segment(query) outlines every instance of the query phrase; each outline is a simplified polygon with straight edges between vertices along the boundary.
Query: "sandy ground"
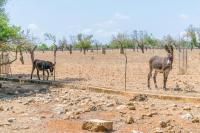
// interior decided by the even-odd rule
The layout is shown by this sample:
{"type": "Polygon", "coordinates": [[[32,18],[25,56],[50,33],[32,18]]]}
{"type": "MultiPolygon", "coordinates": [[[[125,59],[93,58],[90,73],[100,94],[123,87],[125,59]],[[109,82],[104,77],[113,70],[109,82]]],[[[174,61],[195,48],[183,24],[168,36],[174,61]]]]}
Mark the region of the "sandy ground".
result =
{"type": "MultiPolygon", "coordinates": [[[[124,75],[125,59],[123,55],[120,55],[118,50],[109,50],[106,55],[102,55],[100,50],[98,54],[95,50],[93,53],[89,52],[85,55],[76,50],[71,56],[68,52],[63,52],[59,51],[57,54],[56,75],[56,79],[62,81],[69,83],[103,87],[107,88],[124,90],[124,75]]],[[[166,56],[166,52],[163,50],[150,50],[143,54],[140,52],[134,52],[131,50],[127,50],[128,63],[127,72],[127,90],[132,91],[155,93],[172,94],[177,95],[200,96],[200,91],[199,87],[200,83],[200,70],[198,66],[200,62],[200,54],[199,50],[188,51],[188,69],[187,73],[183,75],[179,70],[179,60],[178,62],[179,54],[175,49],[175,60],[173,66],[173,70],[170,72],[167,85],[170,91],[162,91],[163,77],[162,73],[157,75],[157,81],[159,88],[158,90],[154,88],[153,80],[151,80],[151,85],[152,89],[150,92],[147,87],[147,77],[149,70],[148,60],[154,55],[166,56]],[[178,87],[180,91],[175,91],[178,87]]],[[[29,54],[24,54],[25,65],[21,65],[19,61],[16,62],[11,65],[13,74],[26,74],[30,74],[31,70],[31,65],[30,58],[29,54]]],[[[53,52],[44,52],[46,53],[39,52],[35,52],[35,59],[41,59],[53,61],[53,52]]],[[[182,67],[182,61],[180,64],[182,67]]],[[[30,75],[28,75],[29,79],[30,75]]]]}
{"type": "Polygon", "coordinates": [[[151,99],[145,96],[129,97],[122,97],[122,96],[90,92],[86,90],[74,90],[64,87],[48,87],[50,86],[28,84],[20,85],[18,83],[4,82],[3,87],[0,92],[0,115],[1,119],[0,122],[0,132],[9,133],[33,133],[37,132],[44,133],[86,133],[89,131],[82,130],[81,127],[83,121],[89,119],[100,119],[113,121],[113,133],[131,133],[133,130],[145,133],[185,133],[200,133],[200,104],[196,104],[162,100],[151,99]],[[128,125],[130,118],[134,121],[128,125]]]}
{"type": "MultiPolygon", "coordinates": [[[[84,90],[74,90],[64,87],[56,87],[43,85],[29,84],[22,84],[10,82],[3,82],[3,86],[0,90],[0,132],[17,133],[37,132],[48,133],[88,133],[81,129],[82,121],[89,119],[100,119],[113,121],[114,125],[114,133],[130,133],[134,130],[146,133],[160,133],[164,132],[171,133],[200,133],[200,119],[200,104],[188,103],[173,101],[151,99],[147,97],[143,101],[133,100],[133,97],[124,97],[116,95],[95,93],[84,90]],[[134,122],[131,124],[127,124],[131,118],[134,122]]],[[[71,55],[67,52],[57,52],[56,79],[65,83],[89,86],[96,86],[114,89],[124,90],[124,56],[120,55],[118,51],[107,51],[106,56],[100,53],[88,53],[84,55],[77,51],[71,55]]],[[[147,89],[148,60],[151,56],[156,55],[165,56],[166,52],[162,50],[149,51],[144,54],[131,51],[127,51],[128,60],[127,83],[127,88],[129,91],[144,92],[160,94],[166,94],[182,96],[194,96],[198,97],[200,94],[199,84],[200,86],[200,71],[198,65],[200,61],[199,51],[196,50],[192,52],[188,51],[188,72],[183,75],[179,73],[178,54],[176,50],[175,54],[175,60],[172,71],[170,73],[168,83],[169,91],[162,91],[162,74],[159,74],[157,79],[159,88],[158,90],[154,88],[153,81],[151,82],[152,90],[147,89]],[[181,89],[176,92],[177,88],[181,89]]],[[[21,65],[19,60],[11,65],[13,76],[22,75],[22,78],[30,78],[31,67],[31,63],[29,54],[24,54],[25,64],[21,65]]],[[[53,52],[35,52],[35,58],[53,61],[53,52]]]]}

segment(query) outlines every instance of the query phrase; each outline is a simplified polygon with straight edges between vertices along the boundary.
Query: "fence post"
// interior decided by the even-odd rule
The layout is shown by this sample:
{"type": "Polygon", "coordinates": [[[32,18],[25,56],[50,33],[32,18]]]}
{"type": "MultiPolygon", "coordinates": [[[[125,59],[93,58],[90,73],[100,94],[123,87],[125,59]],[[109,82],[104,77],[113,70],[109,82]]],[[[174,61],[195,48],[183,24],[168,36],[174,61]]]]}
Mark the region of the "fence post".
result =
{"type": "Polygon", "coordinates": [[[127,78],[127,59],[126,50],[124,54],[125,58],[125,90],[126,92],[126,88],[127,78]]]}
{"type": "Polygon", "coordinates": [[[188,62],[188,52],[186,47],[186,72],[187,74],[188,62]]]}
{"type": "Polygon", "coordinates": [[[54,82],[55,80],[55,76],[56,72],[55,74],[56,68],[56,58],[57,46],[58,45],[54,44],[55,45],[54,52],[54,66],[55,64],[54,69],[54,82]]]}

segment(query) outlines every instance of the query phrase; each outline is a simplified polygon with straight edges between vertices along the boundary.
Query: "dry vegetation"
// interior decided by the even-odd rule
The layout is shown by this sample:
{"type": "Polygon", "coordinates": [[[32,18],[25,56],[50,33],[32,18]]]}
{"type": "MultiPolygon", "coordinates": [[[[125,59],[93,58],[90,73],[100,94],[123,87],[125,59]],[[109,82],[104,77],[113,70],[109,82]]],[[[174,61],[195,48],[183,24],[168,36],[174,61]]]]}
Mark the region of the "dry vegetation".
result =
{"type": "MultiPolygon", "coordinates": [[[[57,54],[56,75],[56,79],[65,81],[69,83],[72,83],[88,85],[123,90],[124,88],[124,67],[125,59],[123,55],[120,55],[118,50],[108,51],[106,55],[102,55],[100,50],[98,54],[94,51],[94,53],[89,52],[85,55],[81,54],[78,50],[71,55],[67,52],[58,52],[57,54]]],[[[149,91],[147,87],[147,75],[149,71],[148,61],[151,56],[156,55],[166,56],[166,52],[163,50],[150,50],[144,54],[140,52],[134,52],[130,49],[127,53],[128,59],[127,82],[127,89],[131,91],[144,91],[152,93],[177,94],[183,95],[198,96],[200,91],[199,89],[200,81],[200,70],[198,66],[200,59],[199,50],[188,51],[188,71],[184,76],[179,72],[178,51],[175,51],[175,60],[172,71],[170,72],[167,85],[170,91],[163,91],[161,87],[162,87],[163,79],[162,74],[158,74],[157,82],[158,84],[159,90],[155,90],[153,82],[151,79],[151,85],[153,90],[149,91]],[[182,91],[173,91],[174,89],[176,90],[178,89],[182,91]]],[[[12,74],[30,74],[31,70],[31,61],[29,55],[25,54],[24,58],[25,62],[25,65],[21,65],[20,62],[15,62],[12,66],[12,74]]],[[[44,52],[46,53],[39,52],[35,52],[35,58],[53,61],[53,52],[44,52]]]]}
{"type": "MultiPolygon", "coordinates": [[[[140,131],[145,133],[148,132],[192,132],[199,133],[200,111],[200,105],[196,103],[186,103],[174,101],[152,99],[145,96],[140,96],[138,98],[128,97],[124,97],[117,95],[96,93],[85,90],[75,90],[64,87],[50,87],[45,85],[23,84],[8,82],[4,82],[0,94],[0,132],[46,132],[53,133],[55,132],[84,133],[88,132],[81,129],[82,122],[87,119],[101,119],[113,121],[114,127],[114,132],[119,133],[127,133],[140,131]]],[[[124,56],[119,54],[119,51],[107,51],[106,55],[88,52],[86,55],[81,54],[78,50],[71,55],[67,52],[57,52],[56,79],[64,82],[70,84],[90,86],[96,86],[123,90],[124,84],[124,56]]],[[[160,94],[160,93],[167,94],[190,96],[199,96],[199,91],[198,87],[200,83],[199,80],[200,79],[198,65],[200,61],[199,51],[189,52],[189,63],[187,75],[180,75],[178,69],[178,52],[175,53],[175,63],[172,71],[169,76],[168,85],[170,90],[164,92],[161,88],[162,82],[162,75],[158,75],[158,80],[159,90],[154,89],[149,91],[147,87],[148,60],[153,55],[153,51],[149,51],[144,54],[137,52],[130,51],[127,51],[128,61],[128,66],[127,85],[128,91],[145,92],[160,94]]],[[[30,78],[31,66],[31,60],[28,54],[24,54],[24,65],[17,61],[12,64],[12,71],[13,75],[22,73],[24,78],[30,78]]],[[[53,61],[53,52],[35,52],[36,58],[53,61]]],[[[165,56],[166,52],[163,50],[155,50],[154,54],[165,56]]]]}

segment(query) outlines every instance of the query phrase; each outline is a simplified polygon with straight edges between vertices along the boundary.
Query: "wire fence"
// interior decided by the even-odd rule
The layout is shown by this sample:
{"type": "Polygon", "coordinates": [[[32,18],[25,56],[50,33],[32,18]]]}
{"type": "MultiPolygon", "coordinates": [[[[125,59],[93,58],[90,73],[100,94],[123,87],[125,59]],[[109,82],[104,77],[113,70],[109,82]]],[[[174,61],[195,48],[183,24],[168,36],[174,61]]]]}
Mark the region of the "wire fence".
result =
{"type": "MultiPolygon", "coordinates": [[[[3,74],[9,74],[10,72],[10,64],[6,64],[8,65],[0,65],[0,72],[1,76],[3,74]]],[[[9,61],[9,55],[6,53],[5,55],[4,53],[0,55],[0,64],[5,63],[9,61]]]]}
{"type": "MultiPolygon", "coordinates": [[[[57,52],[57,59],[55,75],[56,80],[62,82],[75,84],[79,84],[87,86],[94,86],[113,89],[119,90],[123,90],[127,89],[129,91],[148,92],[152,93],[177,94],[183,95],[200,96],[200,91],[199,87],[200,83],[200,69],[198,64],[200,63],[200,50],[196,49],[192,51],[188,50],[175,50],[175,57],[172,71],[170,73],[168,78],[167,85],[170,91],[163,91],[162,87],[163,85],[163,75],[158,73],[157,82],[160,89],[155,89],[152,79],[151,82],[152,90],[148,90],[147,85],[147,77],[149,70],[149,60],[152,56],[156,55],[166,57],[167,55],[164,49],[155,49],[147,50],[144,54],[139,51],[134,51],[131,49],[126,49],[127,62],[127,66],[125,65],[126,59],[124,55],[120,54],[118,49],[111,50],[106,50],[106,54],[93,50],[93,52],[89,51],[85,55],[79,51],[75,51],[71,54],[65,50],[64,52],[60,51],[57,52]],[[182,72],[182,68],[187,69],[183,74],[182,72]]],[[[30,78],[30,74],[32,68],[30,56],[29,54],[24,53],[24,58],[25,64],[23,65],[18,61],[13,63],[11,67],[13,75],[23,75],[27,78],[30,78]]],[[[35,59],[41,59],[45,60],[54,61],[54,56],[52,51],[47,51],[43,52],[35,51],[35,59]]],[[[36,72],[34,78],[37,79],[36,72]]],[[[53,81],[53,76],[49,78],[53,81]]]]}

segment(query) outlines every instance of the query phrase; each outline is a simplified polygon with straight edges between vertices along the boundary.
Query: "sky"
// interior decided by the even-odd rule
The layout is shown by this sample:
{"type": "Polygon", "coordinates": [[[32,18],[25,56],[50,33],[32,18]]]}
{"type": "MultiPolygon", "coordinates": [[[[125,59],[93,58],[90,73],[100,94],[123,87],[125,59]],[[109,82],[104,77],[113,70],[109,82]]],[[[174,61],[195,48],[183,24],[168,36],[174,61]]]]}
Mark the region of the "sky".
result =
{"type": "Polygon", "coordinates": [[[148,32],[148,33],[152,33],[154,37],[161,38],[168,34],[178,38],[179,34],[183,34],[185,29],[191,24],[195,26],[200,26],[200,0],[9,0],[6,8],[11,24],[21,26],[23,30],[30,29],[33,34],[40,39],[44,38],[44,33],[51,33],[57,36],[58,39],[65,37],[69,39],[70,36],[77,35],[78,33],[89,34],[93,34],[95,39],[103,43],[109,42],[112,36],[118,33],[131,33],[135,30],[144,30],[148,32]]]}

